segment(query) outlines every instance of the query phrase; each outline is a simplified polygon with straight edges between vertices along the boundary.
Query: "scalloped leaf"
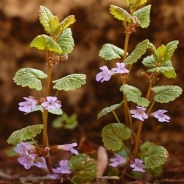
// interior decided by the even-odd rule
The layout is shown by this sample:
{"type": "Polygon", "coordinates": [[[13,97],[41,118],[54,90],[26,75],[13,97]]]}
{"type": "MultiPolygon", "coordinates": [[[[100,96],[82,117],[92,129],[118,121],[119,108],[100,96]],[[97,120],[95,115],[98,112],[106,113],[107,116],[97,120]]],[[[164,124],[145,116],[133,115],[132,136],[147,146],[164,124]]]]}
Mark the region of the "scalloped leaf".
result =
{"type": "Polygon", "coordinates": [[[172,63],[169,59],[167,62],[161,64],[161,66],[155,67],[147,71],[151,73],[157,72],[158,73],[162,73],[165,77],[170,78],[175,78],[176,76],[176,74],[173,65],[172,67],[172,63]]]}
{"type": "Polygon", "coordinates": [[[148,5],[146,6],[142,8],[141,8],[133,13],[133,16],[137,17],[138,21],[139,21],[140,27],[145,28],[147,28],[149,26],[150,22],[150,15],[151,5],[148,5]]]}
{"type": "Polygon", "coordinates": [[[63,21],[59,23],[55,29],[52,29],[54,30],[50,33],[53,35],[57,35],[63,33],[64,29],[65,30],[71,25],[75,22],[76,22],[75,17],[74,15],[69,15],[71,16],[66,17],[63,21]]]}
{"type": "Polygon", "coordinates": [[[23,68],[19,70],[18,70],[15,75],[13,79],[14,81],[17,85],[21,85],[22,87],[26,87],[26,86],[32,89],[37,89],[35,90],[40,91],[42,88],[42,84],[40,79],[44,79],[47,78],[47,75],[40,70],[35,69],[31,68],[23,68]]]}
{"type": "Polygon", "coordinates": [[[53,15],[50,11],[50,10],[43,6],[40,6],[39,13],[39,18],[40,22],[44,28],[44,29],[48,34],[51,33],[52,29],[51,27],[51,23],[53,19],[54,16],[53,15]]]}
{"type": "Polygon", "coordinates": [[[154,95],[154,99],[156,102],[163,103],[167,103],[171,101],[173,101],[178,97],[181,95],[183,90],[179,86],[171,85],[173,86],[169,85],[168,85],[166,86],[160,86],[154,87],[153,86],[152,91],[156,93],[155,97],[154,95]]]}
{"type": "Polygon", "coordinates": [[[96,178],[97,174],[97,162],[96,164],[95,160],[84,154],[79,154],[77,155],[72,157],[69,162],[69,167],[72,169],[75,174],[73,180],[77,180],[83,183],[91,181],[96,178]]]}
{"type": "Polygon", "coordinates": [[[114,5],[110,5],[110,9],[109,9],[111,14],[116,18],[119,20],[126,21],[132,23],[134,22],[134,20],[132,16],[124,9],[114,5]]]}
{"type": "Polygon", "coordinates": [[[148,149],[146,153],[145,152],[146,156],[143,159],[144,163],[147,169],[148,168],[153,169],[162,165],[167,161],[168,157],[168,155],[169,155],[167,151],[164,147],[160,146],[151,145],[148,149]]]}
{"type": "Polygon", "coordinates": [[[72,75],[68,75],[60,79],[59,79],[52,82],[56,84],[53,87],[53,89],[62,90],[67,91],[76,89],[80,87],[86,83],[86,75],[84,74],[70,74],[72,75]]]}
{"type": "Polygon", "coordinates": [[[101,110],[98,114],[98,118],[99,118],[115,110],[121,106],[123,104],[121,103],[117,104],[115,104],[109,107],[107,107],[101,110]]]}
{"type": "Polygon", "coordinates": [[[38,36],[30,43],[30,47],[35,47],[41,50],[47,50],[55,52],[59,54],[62,54],[63,52],[59,45],[58,44],[54,39],[47,35],[43,34],[38,36]]]}
{"type": "Polygon", "coordinates": [[[176,49],[179,42],[180,41],[175,40],[170,42],[166,45],[166,51],[165,56],[163,62],[168,62],[166,61],[170,60],[173,55],[173,54],[176,49]]]}
{"type": "Polygon", "coordinates": [[[120,91],[121,91],[126,95],[127,99],[127,101],[131,101],[135,103],[140,106],[145,107],[147,107],[148,106],[150,102],[145,98],[141,97],[141,91],[137,88],[133,86],[131,86],[127,84],[125,85],[124,85],[120,87],[120,91]]]}
{"type": "Polygon", "coordinates": [[[118,151],[122,148],[123,144],[123,140],[126,140],[130,138],[131,136],[131,130],[123,124],[121,123],[113,123],[105,126],[102,131],[102,141],[104,142],[104,146],[109,149],[113,151],[118,151]]]}
{"type": "Polygon", "coordinates": [[[114,59],[121,58],[122,55],[123,57],[124,52],[125,51],[120,48],[112,44],[106,43],[108,44],[104,44],[101,49],[99,53],[99,55],[100,57],[105,59],[106,60],[110,60],[114,59]]]}
{"type": "Polygon", "coordinates": [[[153,52],[153,56],[155,61],[159,61],[159,58],[156,47],[151,43],[150,42],[148,48],[153,52]]]}
{"type": "Polygon", "coordinates": [[[132,6],[131,4],[131,9],[137,8],[142,5],[143,5],[148,1],[146,0],[135,0],[131,1],[132,6]]]}
{"type": "Polygon", "coordinates": [[[57,40],[58,45],[59,45],[63,52],[63,54],[67,54],[71,53],[74,47],[74,41],[72,36],[72,32],[70,28],[67,28],[59,37],[57,40]]]}
{"type": "Polygon", "coordinates": [[[143,59],[142,63],[145,67],[152,68],[156,66],[154,57],[153,56],[153,55],[149,56],[148,56],[143,59]]]}
{"type": "Polygon", "coordinates": [[[137,60],[141,58],[141,57],[146,51],[149,45],[149,40],[147,39],[143,41],[138,44],[132,52],[124,61],[127,65],[132,65],[132,64],[137,62],[137,60]]]}
{"type": "Polygon", "coordinates": [[[27,126],[27,127],[20,130],[14,131],[10,136],[7,141],[10,145],[11,144],[15,145],[23,141],[29,140],[36,136],[36,135],[40,134],[42,129],[43,129],[43,125],[42,124],[39,124],[35,125],[27,126]]]}

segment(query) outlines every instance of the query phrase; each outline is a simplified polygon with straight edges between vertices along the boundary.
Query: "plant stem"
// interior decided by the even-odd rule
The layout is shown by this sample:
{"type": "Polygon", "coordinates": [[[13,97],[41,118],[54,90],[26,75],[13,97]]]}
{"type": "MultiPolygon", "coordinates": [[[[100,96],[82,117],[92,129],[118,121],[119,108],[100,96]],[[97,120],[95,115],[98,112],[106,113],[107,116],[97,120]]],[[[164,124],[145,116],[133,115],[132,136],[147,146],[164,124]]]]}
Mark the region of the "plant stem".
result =
{"type": "MultiPolygon", "coordinates": [[[[123,93],[124,106],[125,120],[126,126],[130,127],[129,119],[128,114],[128,104],[127,99],[125,94],[123,93]]],[[[127,84],[126,83],[126,80],[124,76],[123,78],[123,85],[127,84]]]]}
{"type": "MultiPolygon", "coordinates": [[[[49,147],[48,134],[48,129],[47,131],[48,125],[48,110],[45,110],[45,108],[42,114],[43,116],[43,148],[49,147]]],[[[49,53],[50,52],[46,51],[46,55],[47,65],[48,66],[47,69],[47,77],[46,84],[45,99],[48,95],[49,96],[50,89],[51,79],[52,67],[49,62],[49,53]]],[[[45,159],[47,167],[50,173],[53,173],[52,167],[51,166],[50,161],[48,156],[45,156],[45,159]]]]}
{"type": "Polygon", "coordinates": [[[121,123],[115,112],[116,111],[112,111],[113,114],[118,123],[121,123]]]}
{"type": "Polygon", "coordinates": [[[48,147],[48,138],[47,127],[48,115],[48,111],[46,110],[44,110],[42,114],[43,114],[43,145],[44,149],[46,147],[48,147]]]}
{"type": "Polygon", "coordinates": [[[135,142],[134,156],[134,158],[137,158],[139,146],[140,144],[141,130],[142,132],[143,121],[139,121],[138,123],[139,123],[138,129],[135,142]]]}
{"type": "MultiPolygon", "coordinates": [[[[135,145],[134,154],[134,158],[136,158],[138,154],[138,151],[140,143],[141,131],[142,131],[143,121],[140,121],[138,127],[138,129],[136,137],[135,145]]],[[[154,83],[150,82],[147,93],[146,98],[147,99],[149,99],[151,93],[151,89],[153,85],[153,84],[154,83]]]]}

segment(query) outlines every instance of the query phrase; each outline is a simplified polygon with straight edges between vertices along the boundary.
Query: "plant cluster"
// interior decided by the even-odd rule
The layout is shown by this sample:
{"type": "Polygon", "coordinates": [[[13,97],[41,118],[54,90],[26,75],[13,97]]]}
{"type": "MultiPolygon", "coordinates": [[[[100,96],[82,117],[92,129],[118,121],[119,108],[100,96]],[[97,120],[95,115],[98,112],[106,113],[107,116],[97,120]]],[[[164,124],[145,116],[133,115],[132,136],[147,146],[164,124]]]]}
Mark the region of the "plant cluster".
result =
{"type": "MultiPolygon", "coordinates": [[[[115,64],[114,68],[110,69],[106,66],[100,67],[101,71],[96,76],[96,81],[100,82],[109,81],[112,77],[116,77],[122,81],[121,85],[119,89],[123,98],[121,102],[105,108],[98,114],[98,118],[100,118],[108,113],[112,112],[117,122],[106,125],[102,131],[102,139],[106,148],[114,153],[115,157],[110,159],[110,166],[123,169],[127,172],[141,172],[149,171],[154,172],[165,163],[168,157],[168,152],[163,146],[159,146],[154,143],[141,141],[141,134],[144,123],[148,122],[150,118],[154,117],[160,122],[169,122],[170,118],[165,109],[158,109],[154,110],[154,103],[167,103],[174,100],[181,95],[182,90],[179,86],[171,85],[156,86],[160,75],[170,79],[175,78],[176,74],[171,59],[179,41],[172,41],[157,48],[147,39],[139,43],[132,52],[128,53],[129,39],[131,35],[135,32],[138,27],[147,28],[150,23],[150,13],[151,5],[145,5],[148,0],[125,0],[128,11],[122,8],[114,5],[110,5],[110,13],[117,19],[121,21],[125,32],[125,40],[123,49],[109,43],[102,46],[99,56],[106,60],[112,60],[115,64]],[[145,98],[142,95],[141,90],[136,87],[131,85],[128,80],[131,74],[133,65],[140,60],[142,59],[142,63],[146,69],[140,76],[149,84],[145,98]],[[123,112],[120,119],[114,110],[123,106],[123,112]],[[141,59],[149,48],[151,54],[141,59]],[[133,128],[136,122],[138,125],[138,129],[133,128]],[[119,120],[125,117],[123,123],[119,120]]],[[[16,84],[25,87],[32,89],[37,91],[37,96],[31,96],[23,97],[24,101],[19,103],[19,110],[27,114],[32,112],[39,111],[41,112],[43,123],[29,126],[17,131],[13,132],[8,139],[7,143],[15,145],[15,152],[19,155],[18,162],[26,168],[24,169],[29,169],[33,166],[49,170],[48,177],[55,179],[66,178],[75,183],[84,183],[88,181],[92,181],[96,176],[97,172],[97,165],[94,159],[83,153],[80,154],[75,148],[77,144],[76,142],[68,144],[50,146],[48,132],[48,115],[51,113],[69,120],[67,116],[62,110],[62,106],[61,102],[58,98],[59,91],[67,91],[79,88],[86,83],[86,75],[82,74],[74,74],[68,75],[56,80],[52,80],[52,68],[68,60],[68,55],[72,52],[74,45],[71,28],[68,28],[75,22],[75,18],[72,14],[60,22],[57,16],[53,15],[46,7],[40,5],[39,14],[39,20],[47,34],[38,35],[30,44],[30,46],[44,51],[45,55],[47,70],[46,74],[40,70],[32,68],[23,68],[17,71],[13,79],[16,84]],[[58,167],[53,168],[50,158],[51,153],[59,150],[68,151],[75,155],[68,160],[62,158],[59,162],[58,167]],[[43,136],[43,144],[37,143],[35,137],[42,132],[43,136]],[[43,88],[41,80],[45,80],[45,85],[43,88]]]]}

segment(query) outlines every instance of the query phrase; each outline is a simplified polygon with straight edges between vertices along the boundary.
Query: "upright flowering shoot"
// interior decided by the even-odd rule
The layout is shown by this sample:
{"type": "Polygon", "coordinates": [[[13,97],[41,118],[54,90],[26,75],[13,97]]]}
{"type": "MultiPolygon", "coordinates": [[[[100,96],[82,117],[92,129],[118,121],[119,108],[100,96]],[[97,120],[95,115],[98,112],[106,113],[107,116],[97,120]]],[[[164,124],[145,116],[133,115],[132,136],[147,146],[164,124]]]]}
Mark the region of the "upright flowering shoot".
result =
{"type": "MultiPolygon", "coordinates": [[[[147,0],[125,0],[127,7],[124,9],[115,5],[110,5],[110,12],[116,19],[120,20],[124,27],[121,33],[125,33],[124,45],[123,49],[109,43],[104,44],[99,52],[99,56],[104,59],[109,61],[115,62],[116,66],[109,69],[106,65],[100,68],[102,71],[96,75],[96,81],[99,82],[109,81],[112,76],[119,78],[117,82],[121,81],[119,89],[124,95],[120,94],[123,99],[118,103],[102,109],[98,115],[98,119],[109,113],[112,113],[117,123],[111,123],[102,128],[102,139],[104,146],[115,154],[115,158],[110,158],[110,166],[125,170],[119,173],[127,173],[131,167],[133,171],[146,173],[155,169],[162,166],[166,161],[168,157],[168,151],[163,147],[149,142],[143,142],[142,137],[142,133],[143,125],[152,121],[151,116],[155,118],[160,122],[170,122],[171,118],[165,114],[168,110],[158,110],[154,112],[153,110],[156,103],[167,103],[173,101],[182,94],[182,89],[178,86],[171,85],[161,86],[156,86],[159,81],[159,76],[162,75],[167,78],[171,79],[177,77],[172,62],[172,56],[178,44],[178,40],[171,41],[166,45],[162,45],[157,48],[147,39],[144,40],[137,44],[133,50],[129,52],[129,37],[139,28],[147,28],[150,23],[150,15],[151,5],[146,5],[147,0]],[[142,63],[146,70],[140,72],[140,79],[139,76],[139,69],[132,69],[139,60],[143,58],[142,63]],[[148,48],[151,55],[144,57],[148,48]],[[144,89],[139,89],[139,84],[145,82],[145,85],[141,85],[144,89]],[[116,153],[123,153],[124,158],[116,153]],[[116,109],[120,109],[116,115],[116,109]],[[120,107],[123,105],[122,112],[120,107]],[[141,73],[145,73],[146,75],[141,75],[141,73]],[[137,71],[133,73],[132,71],[137,71]]],[[[114,97],[114,96],[106,98],[109,99],[114,97]]]]}
{"type": "MultiPolygon", "coordinates": [[[[93,180],[96,176],[97,170],[97,166],[93,159],[91,159],[90,165],[93,172],[87,167],[81,163],[81,158],[84,160],[89,158],[87,155],[79,154],[76,148],[77,143],[67,144],[52,146],[49,145],[48,127],[49,114],[62,115],[63,113],[62,108],[61,102],[58,98],[59,91],[65,91],[74,90],[79,88],[86,83],[86,74],[72,74],[53,80],[52,77],[53,68],[64,61],[68,60],[68,55],[72,52],[74,45],[71,28],[68,28],[76,21],[74,15],[70,15],[60,22],[58,17],[54,15],[44,6],[40,6],[39,13],[39,20],[47,34],[38,35],[30,44],[30,47],[34,47],[40,50],[43,50],[45,54],[45,61],[47,68],[47,74],[40,70],[32,68],[23,68],[17,71],[13,79],[16,84],[24,87],[28,87],[31,89],[36,91],[38,95],[34,97],[23,97],[25,101],[19,103],[19,110],[23,112],[28,113],[36,111],[40,111],[42,115],[42,124],[32,125],[16,131],[11,134],[7,141],[7,142],[16,146],[15,151],[19,156],[18,161],[25,169],[29,169],[33,166],[46,169],[50,172],[49,177],[56,179],[60,179],[65,174],[69,175],[74,172],[82,170],[85,174],[86,173],[84,178],[78,177],[78,181],[82,180],[84,183],[93,180]],[[72,157],[75,162],[61,158],[59,161],[59,167],[53,168],[50,158],[50,153],[60,150],[68,151],[75,155],[72,157]],[[43,140],[42,146],[35,139],[35,137],[42,132],[43,140]],[[25,142],[29,140],[32,144],[25,142]],[[47,80],[44,82],[40,81],[42,80],[47,80]],[[43,88],[42,84],[46,84],[43,88]],[[76,161],[76,154],[78,162],[76,161]],[[72,164],[72,167],[68,166],[72,164]],[[75,166],[76,163],[78,167],[75,166]]],[[[102,76],[103,79],[108,80],[104,73],[102,76]]]]}

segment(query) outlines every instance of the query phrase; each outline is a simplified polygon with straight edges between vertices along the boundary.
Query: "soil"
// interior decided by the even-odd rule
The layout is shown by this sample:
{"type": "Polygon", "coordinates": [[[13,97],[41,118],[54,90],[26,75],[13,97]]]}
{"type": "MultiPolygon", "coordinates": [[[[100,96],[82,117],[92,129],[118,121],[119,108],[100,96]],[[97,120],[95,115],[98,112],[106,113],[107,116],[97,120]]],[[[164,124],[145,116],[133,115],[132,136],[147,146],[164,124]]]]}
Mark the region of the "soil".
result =
{"type": "MultiPolygon", "coordinates": [[[[18,104],[24,96],[34,95],[35,93],[26,88],[22,88],[13,83],[12,78],[17,70],[24,67],[30,67],[44,70],[45,68],[43,52],[37,50],[29,47],[30,42],[39,34],[44,34],[44,31],[39,22],[37,12],[40,5],[46,6],[48,8],[62,20],[70,14],[75,15],[77,21],[72,27],[73,36],[75,41],[75,46],[74,50],[69,57],[69,61],[65,63],[60,69],[54,68],[53,78],[55,79],[73,73],[83,73],[87,75],[87,82],[85,86],[74,92],[63,93],[60,95],[62,103],[63,111],[70,115],[75,113],[81,127],[71,131],[58,129],[53,129],[50,122],[49,128],[50,144],[63,144],[73,142],[73,140],[79,141],[84,134],[88,137],[89,141],[98,146],[103,145],[99,136],[103,126],[114,121],[114,117],[109,115],[108,116],[97,120],[97,115],[103,108],[121,101],[119,93],[119,83],[113,79],[110,82],[101,84],[95,81],[95,76],[99,71],[99,67],[107,63],[99,58],[98,53],[104,43],[112,43],[120,47],[123,47],[124,40],[118,39],[124,36],[120,22],[114,19],[109,13],[109,4],[124,6],[123,0],[108,0],[104,1],[94,0],[87,1],[79,0],[52,0],[31,0],[0,0],[0,100],[0,121],[1,125],[0,130],[0,143],[1,147],[0,158],[0,184],[21,183],[29,184],[36,183],[40,184],[61,183],[61,181],[55,181],[47,179],[45,171],[43,171],[34,167],[29,170],[25,170],[17,161],[17,157],[7,157],[7,151],[12,147],[5,142],[10,134],[14,131],[29,125],[41,123],[40,115],[37,113],[24,116],[22,113],[17,110],[18,104]]],[[[151,25],[146,29],[139,29],[131,37],[129,51],[133,50],[136,45],[141,41],[147,38],[158,47],[162,44],[166,44],[173,40],[179,40],[179,45],[173,57],[173,64],[176,70],[177,78],[170,80],[160,79],[158,85],[166,84],[178,85],[184,89],[183,77],[184,77],[183,61],[184,39],[183,12],[184,0],[166,0],[162,1],[148,0],[148,3],[152,4],[151,17],[151,25]]],[[[137,183],[148,183],[154,184],[167,183],[184,184],[184,127],[183,123],[184,117],[183,95],[175,101],[167,105],[162,104],[162,108],[167,109],[171,118],[171,122],[159,124],[154,122],[150,122],[144,125],[144,129],[142,137],[143,141],[147,140],[163,146],[168,150],[169,154],[168,162],[164,166],[162,175],[157,177],[146,176],[142,181],[137,181],[137,183]]],[[[136,183],[133,179],[126,175],[118,180],[110,178],[98,178],[91,183],[105,184],[136,183]]],[[[136,65],[133,69],[134,76],[129,80],[132,84],[139,87],[145,91],[145,85],[139,75],[143,70],[141,63],[136,65]]],[[[56,116],[50,116],[48,121],[52,122],[56,116]]],[[[68,180],[64,183],[71,183],[68,180]]],[[[41,141],[40,136],[37,140],[41,141]]]]}

